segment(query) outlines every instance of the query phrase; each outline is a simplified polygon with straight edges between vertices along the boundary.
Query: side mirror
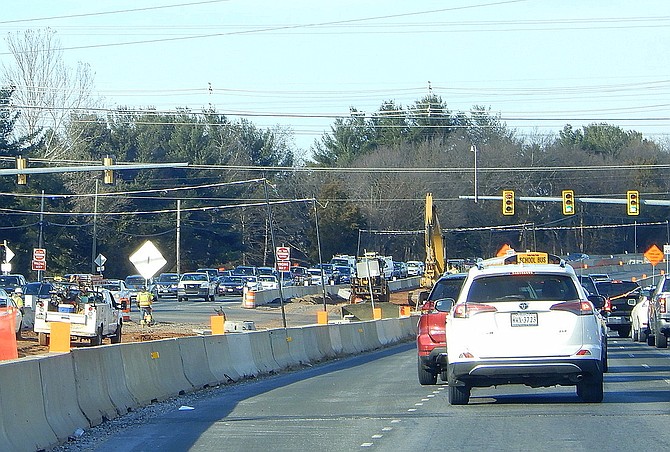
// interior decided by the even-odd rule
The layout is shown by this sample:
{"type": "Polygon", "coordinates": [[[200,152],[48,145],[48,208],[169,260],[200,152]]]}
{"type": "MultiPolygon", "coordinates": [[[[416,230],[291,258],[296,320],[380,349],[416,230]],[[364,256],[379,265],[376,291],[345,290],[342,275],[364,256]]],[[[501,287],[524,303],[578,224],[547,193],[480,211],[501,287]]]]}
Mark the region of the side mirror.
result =
{"type": "Polygon", "coordinates": [[[420,291],[418,295],[419,304],[423,304],[427,299],[429,294],[429,291],[423,290],[425,291],[420,291]]]}
{"type": "Polygon", "coordinates": [[[443,298],[445,299],[441,299],[436,302],[434,307],[436,311],[443,312],[449,312],[455,302],[456,301],[452,298],[443,298]]]}
{"type": "Polygon", "coordinates": [[[597,295],[589,295],[587,300],[591,301],[595,308],[598,310],[602,309],[605,303],[605,299],[603,296],[597,295]]]}

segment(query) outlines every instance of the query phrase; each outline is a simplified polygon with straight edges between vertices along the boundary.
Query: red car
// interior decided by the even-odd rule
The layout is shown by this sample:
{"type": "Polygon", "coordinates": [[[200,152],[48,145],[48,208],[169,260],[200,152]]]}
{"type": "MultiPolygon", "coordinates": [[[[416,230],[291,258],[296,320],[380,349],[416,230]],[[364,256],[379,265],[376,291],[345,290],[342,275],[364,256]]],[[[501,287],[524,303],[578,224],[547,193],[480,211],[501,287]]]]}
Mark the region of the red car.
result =
{"type": "Polygon", "coordinates": [[[467,274],[460,273],[444,275],[436,282],[421,308],[422,314],[418,323],[417,341],[418,359],[418,378],[421,385],[435,385],[439,374],[444,382],[447,375],[441,375],[447,364],[445,329],[446,318],[452,305],[458,296],[467,274]]]}

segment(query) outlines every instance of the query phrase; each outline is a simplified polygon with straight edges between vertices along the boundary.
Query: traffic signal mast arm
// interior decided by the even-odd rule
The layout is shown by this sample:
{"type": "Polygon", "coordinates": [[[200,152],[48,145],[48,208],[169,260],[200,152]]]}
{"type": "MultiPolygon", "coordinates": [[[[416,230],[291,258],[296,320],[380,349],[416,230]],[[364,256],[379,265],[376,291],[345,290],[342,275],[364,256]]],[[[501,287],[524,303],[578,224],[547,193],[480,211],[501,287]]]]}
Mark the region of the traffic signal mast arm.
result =
{"type": "MultiPolygon", "coordinates": [[[[575,196],[574,199],[576,203],[613,204],[620,204],[627,205],[629,199],[625,198],[603,198],[583,197],[575,196]]],[[[545,202],[556,202],[563,203],[563,197],[546,197],[524,196],[517,196],[514,198],[518,201],[545,202]]],[[[670,200],[657,200],[645,199],[639,198],[639,205],[662,206],[670,206],[670,200]]],[[[478,195],[477,200],[489,200],[500,201],[504,198],[501,196],[488,196],[478,195]]],[[[461,195],[458,199],[467,199],[471,200],[476,199],[471,195],[461,195]]]]}

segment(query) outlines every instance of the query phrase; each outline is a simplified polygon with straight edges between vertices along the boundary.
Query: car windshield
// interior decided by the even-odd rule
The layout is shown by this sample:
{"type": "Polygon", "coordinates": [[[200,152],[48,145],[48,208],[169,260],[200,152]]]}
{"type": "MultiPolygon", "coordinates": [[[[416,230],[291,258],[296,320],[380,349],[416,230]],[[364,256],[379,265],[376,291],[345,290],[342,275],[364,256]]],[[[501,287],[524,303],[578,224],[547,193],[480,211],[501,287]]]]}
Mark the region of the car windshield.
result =
{"type": "Polygon", "coordinates": [[[519,275],[497,275],[478,278],[472,281],[467,297],[467,302],[480,302],[489,303],[494,302],[548,300],[566,301],[578,299],[579,297],[576,287],[571,278],[565,275],[543,274],[521,274],[519,275]]]}
{"type": "Polygon", "coordinates": [[[139,276],[133,276],[131,277],[127,277],[125,281],[125,282],[128,287],[135,288],[139,288],[144,287],[145,283],[145,281],[143,277],[139,276]]]}
{"type": "Polygon", "coordinates": [[[194,274],[185,274],[182,276],[182,280],[185,281],[207,281],[208,278],[206,274],[196,273],[192,273],[194,274]]]}
{"type": "Polygon", "coordinates": [[[158,282],[178,282],[180,277],[176,274],[163,274],[159,276],[158,282]]]}
{"type": "Polygon", "coordinates": [[[119,291],[121,290],[120,285],[120,283],[116,282],[114,283],[106,283],[102,285],[102,287],[108,290],[113,291],[119,291]]]}
{"type": "Polygon", "coordinates": [[[443,278],[438,280],[428,296],[428,300],[433,301],[448,298],[457,299],[459,295],[462,286],[465,280],[465,275],[461,278],[443,278]]]}
{"type": "Polygon", "coordinates": [[[225,283],[234,284],[240,284],[244,281],[242,281],[242,277],[224,277],[222,281],[225,285],[225,283]]]}
{"type": "Polygon", "coordinates": [[[13,285],[20,285],[20,283],[18,277],[14,276],[4,275],[0,275],[0,285],[4,286],[13,285]]]}
{"type": "Polygon", "coordinates": [[[24,289],[24,294],[29,295],[49,295],[53,287],[51,284],[32,283],[26,285],[24,289]]]}
{"type": "Polygon", "coordinates": [[[600,295],[609,298],[620,296],[625,296],[631,294],[635,296],[639,295],[640,286],[635,282],[620,282],[604,281],[602,282],[596,282],[597,289],[600,295]]]}
{"type": "Polygon", "coordinates": [[[339,266],[334,268],[342,275],[350,275],[351,273],[351,269],[352,268],[348,267],[339,266]]]}
{"type": "Polygon", "coordinates": [[[236,267],[233,271],[235,275],[239,275],[248,276],[254,275],[254,269],[253,267],[249,267],[239,266],[240,267],[236,267]]]}
{"type": "Polygon", "coordinates": [[[264,275],[259,277],[259,280],[265,282],[276,282],[276,278],[273,276],[264,275]]]}

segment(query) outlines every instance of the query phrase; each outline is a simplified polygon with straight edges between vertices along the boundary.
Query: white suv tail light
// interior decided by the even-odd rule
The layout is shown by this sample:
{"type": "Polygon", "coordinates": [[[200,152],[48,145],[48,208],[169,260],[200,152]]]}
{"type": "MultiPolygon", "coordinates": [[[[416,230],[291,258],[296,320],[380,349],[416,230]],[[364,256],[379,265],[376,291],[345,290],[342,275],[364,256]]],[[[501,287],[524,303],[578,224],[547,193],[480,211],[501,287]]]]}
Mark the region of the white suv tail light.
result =
{"type": "Polygon", "coordinates": [[[454,318],[468,318],[474,315],[479,313],[490,312],[497,312],[497,308],[491,305],[484,304],[478,303],[462,303],[455,306],[454,311],[454,318]]]}
{"type": "Polygon", "coordinates": [[[590,302],[586,301],[570,301],[568,302],[558,303],[551,306],[549,310],[560,311],[565,311],[570,312],[577,315],[591,315],[594,313],[593,306],[590,302]]]}

